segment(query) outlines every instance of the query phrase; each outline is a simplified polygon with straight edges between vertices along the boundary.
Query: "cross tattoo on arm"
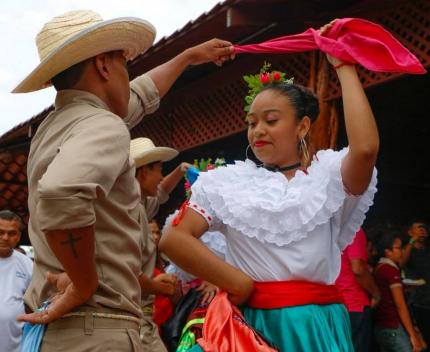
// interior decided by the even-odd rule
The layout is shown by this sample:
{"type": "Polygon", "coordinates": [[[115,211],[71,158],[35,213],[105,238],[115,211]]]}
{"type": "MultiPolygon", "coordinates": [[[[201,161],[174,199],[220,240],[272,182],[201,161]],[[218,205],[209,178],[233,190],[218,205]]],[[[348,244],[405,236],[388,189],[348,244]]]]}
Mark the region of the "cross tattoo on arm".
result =
{"type": "Polygon", "coordinates": [[[82,240],[82,236],[76,236],[71,232],[69,232],[68,235],[68,240],[60,242],[60,244],[67,245],[67,244],[71,246],[72,248],[73,254],[75,258],[77,258],[79,257],[77,252],[76,249],[75,244],[80,240],[82,240]]]}

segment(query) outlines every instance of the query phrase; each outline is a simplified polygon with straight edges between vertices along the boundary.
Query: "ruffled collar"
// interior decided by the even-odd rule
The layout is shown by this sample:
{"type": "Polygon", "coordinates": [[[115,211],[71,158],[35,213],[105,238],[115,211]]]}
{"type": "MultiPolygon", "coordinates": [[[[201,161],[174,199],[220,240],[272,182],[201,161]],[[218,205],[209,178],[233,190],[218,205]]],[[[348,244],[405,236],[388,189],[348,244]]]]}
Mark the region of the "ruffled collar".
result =
{"type": "MultiPolygon", "coordinates": [[[[255,238],[263,242],[273,243],[282,246],[302,239],[317,226],[328,222],[343,204],[347,195],[344,190],[340,170],[341,161],[348,151],[346,148],[338,153],[332,150],[319,151],[306,173],[300,170],[289,181],[281,172],[274,172],[258,167],[252,160],[237,161],[232,165],[218,168],[202,174],[192,187],[193,194],[200,193],[206,198],[214,215],[225,224],[249,237],[255,238]]],[[[363,216],[358,217],[352,226],[358,228],[364,219],[364,213],[372,203],[371,199],[376,191],[375,187],[371,193],[370,198],[363,207],[363,216]]]]}

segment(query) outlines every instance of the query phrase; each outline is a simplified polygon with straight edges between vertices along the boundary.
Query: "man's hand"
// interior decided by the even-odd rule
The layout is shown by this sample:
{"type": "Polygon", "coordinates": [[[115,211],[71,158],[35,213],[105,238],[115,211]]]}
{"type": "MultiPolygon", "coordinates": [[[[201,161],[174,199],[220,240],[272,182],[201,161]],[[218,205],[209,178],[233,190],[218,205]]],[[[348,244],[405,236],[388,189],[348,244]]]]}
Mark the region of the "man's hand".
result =
{"type": "Polygon", "coordinates": [[[413,350],[413,352],[419,352],[423,350],[424,348],[424,347],[421,342],[421,340],[418,334],[416,333],[415,333],[410,336],[410,339],[413,350]]]}
{"type": "Polygon", "coordinates": [[[193,166],[189,163],[183,162],[181,164],[176,167],[173,171],[163,178],[163,179],[160,184],[161,188],[168,194],[170,194],[173,190],[183,178],[189,167],[193,166]]]}
{"type": "Polygon", "coordinates": [[[184,175],[187,171],[192,165],[186,162],[182,162],[179,166],[180,171],[181,171],[184,175]]]}
{"type": "Polygon", "coordinates": [[[417,326],[415,326],[414,329],[416,331],[417,337],[418,338],[423,350],[427,350],[427,346],[428,348],[426,341],[425,341],[421,332],[417,326]]]}
{"type": "Polygon", "coordinates": [[[220,66],[227,60],[234,58],[234,50],[233,46],[230,42],[218,39],[213,39],[198,45],[187,49],[165,63],[152,69],[152,70],[146,73],[153,80],[161,99],[168,91],[176,80],[189,65],[196,65],[210,62],[214,62],[216,65],[220,66]]]}
{"type": "Polygon", "coordinates": [[[192,65],[196,65],[210,62],[214,62],[216,65],[220,66],[226,61],[230,59],[234,59],[234,49],[232,43],[223,40],[217,39],[212,39],[196,46],[190,48],[185,51],[185,53],[189,59],[189,63],[192,65]]]}
{"type": "Polygon", "coordinates": [[[370,304],[370,308],[376,308],[376,306],[380,303],[381,297],[379,296],[372,296],[370,304]]]}
{"type": "Polygon", "coordinates": [[[46,310],[40,312],[36,312],[28,314],[24,314],[17,316],[17,320],[34,324],[47,324],[60,318],[82,304],[86,302],[86,299],[80,296],[77,290],[66,273],[54,274],[48,272],[45,279],[52,285],[56,286],[58,292],[51,298],[51,302],[46,310]]]}
{"type": "Polygon", "coordinates": [[[153,279],[156,286],[157,293],[169,296],[173,296],[175,294],[176,290],[177,283],[177,279],[175,275],[163,273],[157,276],[153,279]]]}

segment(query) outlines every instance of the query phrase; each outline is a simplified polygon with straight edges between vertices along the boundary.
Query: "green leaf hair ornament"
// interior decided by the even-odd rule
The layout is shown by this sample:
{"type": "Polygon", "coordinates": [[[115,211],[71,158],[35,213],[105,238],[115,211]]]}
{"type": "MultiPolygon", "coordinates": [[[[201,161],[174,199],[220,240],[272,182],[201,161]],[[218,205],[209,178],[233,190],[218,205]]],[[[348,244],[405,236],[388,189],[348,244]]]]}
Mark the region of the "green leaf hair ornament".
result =
{"type": "Polygon", "coordinates": [[[270,63],[264,62],[264,66],[260,69],[260,73],[255,75],[247,75],[243,76],[243,78],[247,84],[249,89],[248,94],[245,98],[245,104],[244,111],[249,113],[250,106],[254,100],[257,94],[261,92],[264,87],[270,84],[284,84],[282,83],[293,84],[294,82],[294,78],[285,78],[286,74],[282,72],[278,71],[273,71],[269,72],[271,65],[270,63]]]}

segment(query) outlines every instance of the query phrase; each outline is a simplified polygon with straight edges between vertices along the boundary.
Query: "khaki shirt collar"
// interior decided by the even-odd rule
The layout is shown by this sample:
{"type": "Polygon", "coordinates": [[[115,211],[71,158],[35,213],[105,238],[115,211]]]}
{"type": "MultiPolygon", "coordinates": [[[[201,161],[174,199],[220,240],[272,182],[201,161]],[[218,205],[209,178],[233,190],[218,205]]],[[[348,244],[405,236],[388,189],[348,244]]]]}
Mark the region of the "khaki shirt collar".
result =
{"type": "Polygon", "coordinates": [[[101,108],[110,111],[110,110],[105,102],[95,95],[91,93],[86,91],[70,89],[65,89],[67,90],[62,90],[57,93],[55,101],[55,109],[58,110],[62,108],[67,105],[74,103],[79,103],[88,104],[97,108],[101,108]]]}

